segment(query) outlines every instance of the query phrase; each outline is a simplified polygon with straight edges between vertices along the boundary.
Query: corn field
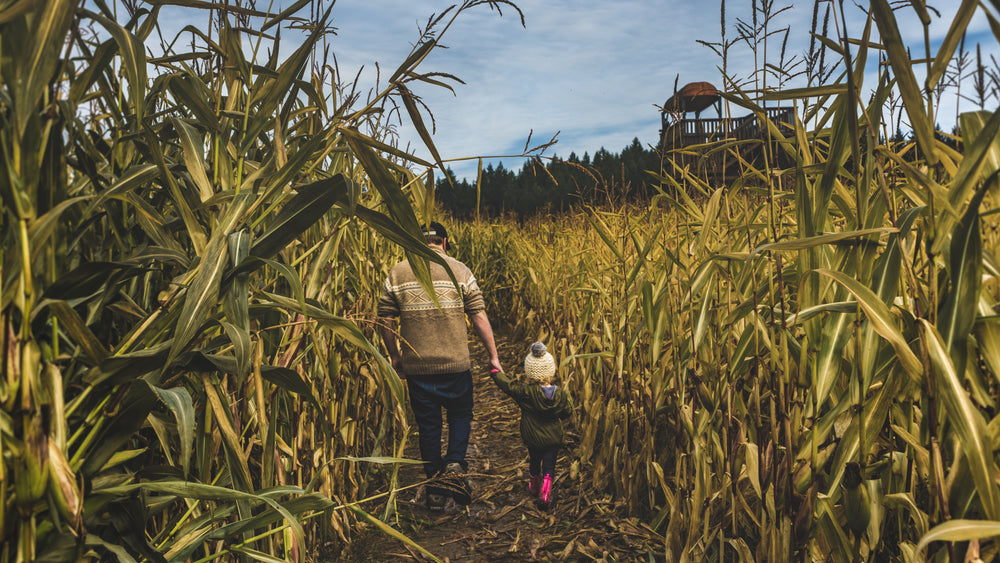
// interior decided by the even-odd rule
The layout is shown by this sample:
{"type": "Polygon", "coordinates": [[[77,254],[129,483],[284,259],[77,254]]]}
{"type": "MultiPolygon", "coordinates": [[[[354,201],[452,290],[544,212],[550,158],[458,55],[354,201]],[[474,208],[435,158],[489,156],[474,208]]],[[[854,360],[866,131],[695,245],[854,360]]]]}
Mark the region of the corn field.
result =
{"type": "MultiPolygon", "coordinates": [[[[420,265],[436,259],[420,238],[419,223],[434,217],[434,172],[447,162],[435,151],[413,83],[443,86],[442,77],[418,70],[456,16],[509,2],[468,0],[432,18],[410,55],[368,94],[349,87],[327,52],[332,6],[302,0],[275,14],[253,5],[225,6],[194,0],[150,4],[19,0],[0,5],[0,319],[3,360],[0,366],[0,561],[98,561],[320,560],[351,540],[360,522],[398,537],[391,520],[408,427],[403,387],[375,341],[375,299],[388,267],[404,255],[420,265]],[[414,124],[433,157],[430,162],[398,148],[392,133],[398,115],[414,124]],[[159,24],[160,11],[181,8],[208,22],[169,36],[159,24]],[[303,34],[291,54],[281,57],[282,32],[303,34]]],[[[1000,341],[996,210],[1000,193],[1000,111],[962,113],[954,140],[935,130],[934,97],[975,11],[984,11],[1000,41],[997,1],[963,0],[944,42],[919,61],[902,47],[896,10],[914,10],[925,27],[932,17],[922,1],[903,6],[871,0],[866,28],[821,38],[844,71],[808,88],[751,92],[731,83],[726,102],[764,116],[767,100],[797,103],[796,123],[770,123],[758,141],[766,159],[739,162],[740,174],[724,185],[711,185],[676,155],[665,155],[660,194],[646,207],[586,210],[521,226],[509,222],[454,224],[458,256],[476,271],[496,317],[512,334],[545,340],[561,362],[560,375],[576,399],[582,479],[615,497],[662,535],[661,553],[667,560],[996,560],[999,551],[1000,341]],[[913,140],[894,140],[888,107],[897,102],[913,131],[913,140]],[[879,62],[876,84],[864,84],[869,59],[879,62]]],[[[735,146],[692,147],[694,153],[739,153],[735,146]]]]}
{"type": "MultiPolygon", "coordinates": [[[[998,32],[996,16],[984,3],[963,2],[946,40],[926,64],[928,88],[923,88],[901,43],[895,11],[886,0],[872,0],[867,26],[856,35],[825,39],[847,70],[822,86],[768,93],[765,100],[797,101],[800,118],[789,124],[769,123],[758,144],[771,154],[759,164],[743,161],[740,174],[727,185],[712,187],[699,178],[697,168],[667,154],[660,195],[647,208],[589,209],[570,217],[537,220],[524,227],[477,222],[458,235],[471,246],[462,258],[490,266],[482,284],[522,333],[543,338],[561,361],[560,374],[577,399],[581,440],[576,454],[592,487],[608,489],[662,534],[665,558],[674,561],[852,561],[997,560],[1000,519],[998,390],[1000,365],[997,205],[1000,201],[1000,111],[962,113],[955,142],[934,131],[932,94],[973,13],[981,6],[998,32]],[[894,141],[885,119],[892,98],[898,99],[914,132],[912,140],[894,141]],[[880,60],[877,85],[863,84],[867,59],[880,60]],[[779,156],[792,165],[772,168],[779,156]],[[882,43],[870,40],[876,27],[882,43]]],[[[762,102],[736,89],[726,100],[766,118],[762,102]]],[[[736,160],[741,152],[720,143],[688,150],[696,154],[726,151],[736,160]]],[[[924,4],[915,2],[898,10],[916,10],[926,24],[924,4]]]]}
{"type": "Polygon", "coordinates": [[[469,0],[437,16],[408,57],[375,90],[353,92],[323,49],[331,28],[331,6],[301,0],[274,14],[253,5],[225,6],[204,2],[115,3],[44,0],[0,5],[0,170],[2,261],[0,416],[0,561],[176,561],[314,559],[326,546],[347,543],[357,520],[382,522],[356,504],[380,484],[393,483],[407,429],[400,380],[372,342],[374,301],[388,262],[403,257],[437,260],[420,236],[418,215],[432,206],[433,163],[394,147],[390,114],[410,119],[429,141],[419,101],[407,87],[417,82],[442,83],[416,71],[458,14],[486,3],[469,0]],[[192,24],[171,38],[159,23],[161,12],[182,7],[192,24]],[[299,34],[289,55],[281,57],[282,33],[299,34]]]}

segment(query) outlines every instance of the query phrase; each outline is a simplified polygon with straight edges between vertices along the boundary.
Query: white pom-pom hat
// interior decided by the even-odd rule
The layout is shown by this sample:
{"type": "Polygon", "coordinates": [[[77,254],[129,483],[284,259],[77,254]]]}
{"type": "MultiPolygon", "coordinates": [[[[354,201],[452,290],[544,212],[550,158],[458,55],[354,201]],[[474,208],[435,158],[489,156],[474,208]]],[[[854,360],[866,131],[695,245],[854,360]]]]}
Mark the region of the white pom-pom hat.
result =
{"type": "Polygon", "coordinates": [[[556,369],[555,361],[551,354],[547,352],[546,346],[541,342],[537,342],[531,345],[530,352],[525,359],[524,366],[526,376],[529,381],[540,383],[550,383],[554,377],[556,369]]]}

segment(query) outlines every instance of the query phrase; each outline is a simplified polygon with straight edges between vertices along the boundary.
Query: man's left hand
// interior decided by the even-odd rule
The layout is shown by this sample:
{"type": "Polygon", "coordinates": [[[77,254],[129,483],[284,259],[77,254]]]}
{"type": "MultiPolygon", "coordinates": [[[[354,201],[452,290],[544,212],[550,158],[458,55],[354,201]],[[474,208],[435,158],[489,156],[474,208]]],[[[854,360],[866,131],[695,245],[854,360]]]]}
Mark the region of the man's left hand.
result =
{"type": "Polygon", "coordinates": [[[492,370],[504,373],[504,371],[500,363],[499,358],[493,358],[489,360],[490,369],[492,370]]]}

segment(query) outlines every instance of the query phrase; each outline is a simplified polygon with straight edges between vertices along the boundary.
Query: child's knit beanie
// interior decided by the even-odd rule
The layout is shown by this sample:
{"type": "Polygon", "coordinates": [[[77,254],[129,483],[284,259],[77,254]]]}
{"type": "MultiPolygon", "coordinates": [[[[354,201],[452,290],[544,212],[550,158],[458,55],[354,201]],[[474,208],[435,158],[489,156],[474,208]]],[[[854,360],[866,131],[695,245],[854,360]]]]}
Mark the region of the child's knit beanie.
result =
{"type": "Polygon", "coordinates": [[[538,383],[550,383],[555,374],[556,368],[555,361],[551,354],[547,352],[547,347],[541,342],[536,342],[531,345],[530,352],[525,359],[524,365],[526,377],[530,381],[538,383]]]}

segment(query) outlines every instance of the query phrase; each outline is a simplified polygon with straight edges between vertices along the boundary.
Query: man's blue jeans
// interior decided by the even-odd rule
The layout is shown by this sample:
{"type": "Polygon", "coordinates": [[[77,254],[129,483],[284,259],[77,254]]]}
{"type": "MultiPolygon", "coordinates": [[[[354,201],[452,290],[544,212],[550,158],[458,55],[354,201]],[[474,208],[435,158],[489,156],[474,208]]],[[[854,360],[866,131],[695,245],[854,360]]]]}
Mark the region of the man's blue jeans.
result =
{"type": "Polygon", "coordinates": [[[471,370],[459,373],[425,376],[410,376],[406,377],[410,398],[410,402],[418,428],[420,451],[426,475],[431,478],[441,472],[449,463],[458,462],[466,471],[468,467],[465,457],[470,437],[473,414],[473,384],[471,370]],[[442,423],[442,408],[446,410],[448,425],[448,445],[446,454],[442,458],[441,451],[442,423]]]}

